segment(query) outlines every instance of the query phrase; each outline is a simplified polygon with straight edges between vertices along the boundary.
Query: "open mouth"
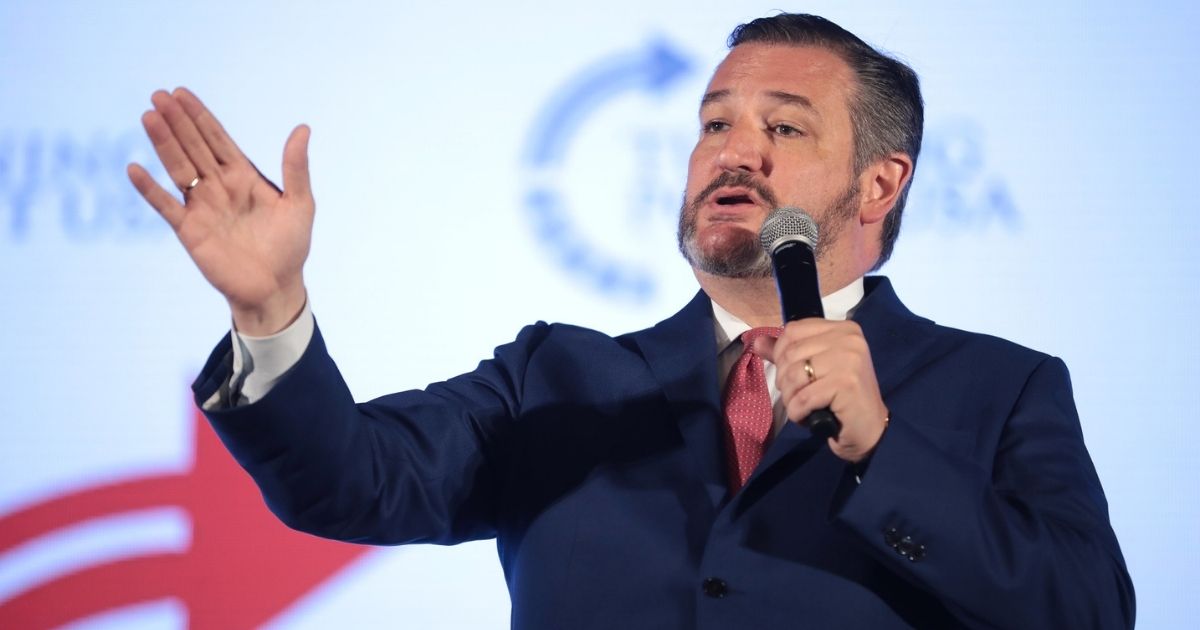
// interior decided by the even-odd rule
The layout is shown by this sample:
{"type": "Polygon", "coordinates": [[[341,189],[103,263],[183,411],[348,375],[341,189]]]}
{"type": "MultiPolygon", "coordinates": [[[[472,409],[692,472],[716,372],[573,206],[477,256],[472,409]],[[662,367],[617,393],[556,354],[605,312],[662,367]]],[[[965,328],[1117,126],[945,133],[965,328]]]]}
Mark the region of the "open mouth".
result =
{"type": "Polygon", "coordinates": [[[745,204],[753,204],[754,202],[750,196],[746,194],[734,194],[730,195],[717,196],[716,201],[718,205],[726,206],[745,204]]]}

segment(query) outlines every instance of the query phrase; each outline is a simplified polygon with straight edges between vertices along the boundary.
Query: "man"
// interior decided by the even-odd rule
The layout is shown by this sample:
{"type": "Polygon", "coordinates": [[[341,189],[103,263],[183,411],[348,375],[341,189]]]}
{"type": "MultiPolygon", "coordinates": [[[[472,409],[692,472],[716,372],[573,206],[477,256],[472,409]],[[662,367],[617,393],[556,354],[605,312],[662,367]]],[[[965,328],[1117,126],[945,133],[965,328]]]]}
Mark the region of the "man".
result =
{"type": "Polygon", "coordinates": [[[778,15],[737,28],[701,102],[701,134],[691,158],[678,235],[703,291],[678,314],[650,329],[615,338],[567,325],[532,325],[475,371],[429,387],[354,405],[308,310],[302,276],[314,206],[308,184],[305,127],[296,128],[284,149],[283,192],[263,180],[196,97],[184,90],[156,93],[143,124],[187,204],[181,205],[135,164],[129,174],[137,189],[167,219],[202,272],[230,303],[236,332],[218,346],[194,389],[225,444],[259,484],[270,507],[289,525],[324,536],[382,544],[497,538],[518,628],[999,627],[1009,628],[1130,627],[1134,613],[1132,587],[1108,520],[1105,500],[1081,437],[1065,367],[1058,360],[997,339],[943,328],[907,312],[885,278],[862,278],[889,256],[920,145],[922,107],[915,74],[828,21],[807,15],[778,15]],[[827,318],[781,324],[776,288],[756,235],[769,210],[780,205],[807,208],[821,226],[818,266],[827,318]],[[795,421],[826,406],[844,425],[836,439],[821,440],[795,421]]]}

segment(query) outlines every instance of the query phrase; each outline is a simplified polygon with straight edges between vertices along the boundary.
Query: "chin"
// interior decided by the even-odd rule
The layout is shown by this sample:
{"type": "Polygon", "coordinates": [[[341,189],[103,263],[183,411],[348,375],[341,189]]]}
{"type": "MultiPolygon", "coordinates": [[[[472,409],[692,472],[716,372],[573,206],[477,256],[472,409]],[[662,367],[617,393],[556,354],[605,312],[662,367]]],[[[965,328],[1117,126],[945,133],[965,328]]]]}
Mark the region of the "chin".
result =
{"type": "Polygon", "coordinates": [[[714,276],[734,278],[758,278],[769,277],[773,274],[770,261],[760,244],[757,233],[746,228],[730,224],[707,227],[694,241],[687,244],[686,256],[694,268],[714,276]]]}
{"type": "Polygon", "coordinates": [[[718,257],[735,256],[740,252],[753,248],[761,248],[757,232],[751,230],[749,226],[744,223],[720,222],[708,226],[700,231],[697,238],[702,249],[710,255],[718,257]]]}

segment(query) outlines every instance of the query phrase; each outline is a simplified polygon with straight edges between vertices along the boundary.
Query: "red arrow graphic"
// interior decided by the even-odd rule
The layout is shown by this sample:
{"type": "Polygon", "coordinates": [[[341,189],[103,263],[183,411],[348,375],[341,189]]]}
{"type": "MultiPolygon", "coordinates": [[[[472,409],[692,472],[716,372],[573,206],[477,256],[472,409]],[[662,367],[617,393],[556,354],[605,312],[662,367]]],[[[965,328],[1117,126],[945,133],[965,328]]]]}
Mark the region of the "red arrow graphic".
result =
{"type": "Polygon", "coordinates": [[[189,627],[198,630],[232,630],[261,626],[370,549],[366,547],[323,540],[288,529],[267,510],[256,487],[223,447],[198,410],[193,415],[195,446],[193,469],[185,473],[135,478],[102,486],[90,487],[49,499],[0,517],[0,555],[42,535],[86,520],[144,508],[178,506],[191,516],[194,531],[190,548],[184,553],[150,554],[87,567],[45,583],[33,585],[0,604],[0,628],[48,629],[118,607],[172,596],[184,602],[189,613],[189,627]]]}

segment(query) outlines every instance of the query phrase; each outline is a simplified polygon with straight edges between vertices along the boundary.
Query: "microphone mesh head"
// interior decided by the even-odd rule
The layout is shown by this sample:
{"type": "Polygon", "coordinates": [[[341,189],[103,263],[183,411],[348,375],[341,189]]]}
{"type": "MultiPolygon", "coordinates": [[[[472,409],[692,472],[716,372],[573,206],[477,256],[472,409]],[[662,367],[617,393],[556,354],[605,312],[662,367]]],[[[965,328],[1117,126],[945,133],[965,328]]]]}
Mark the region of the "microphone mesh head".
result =
{"type": "Polygon", "coordinates": [[[764,221],[760,231],[760,241],[769,256],[783,243],[792,240],[801,240],[815,250],[819,235],[816,223],[806,212],[797,208],[789,208],[785,207],[773,210],[764,221]]]}

